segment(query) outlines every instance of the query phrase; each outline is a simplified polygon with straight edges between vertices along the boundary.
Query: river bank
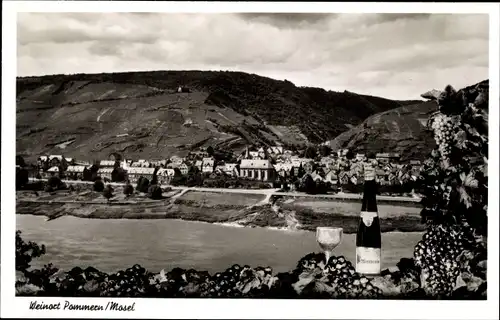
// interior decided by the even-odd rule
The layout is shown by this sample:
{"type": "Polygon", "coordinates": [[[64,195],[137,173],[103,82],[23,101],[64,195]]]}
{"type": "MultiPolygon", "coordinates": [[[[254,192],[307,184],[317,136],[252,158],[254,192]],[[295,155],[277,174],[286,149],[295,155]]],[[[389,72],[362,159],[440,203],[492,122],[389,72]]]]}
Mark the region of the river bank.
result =
{"type": "MultiPolygon", "coordinates": [[[[163,200],[150,200],[144,194],[136,193],[130,197],[125,197],[120,186],[115,186],[115,195],[109,203],[100,193],[84,189],[71,191],[44,192],[20,191],[16,192],[16,213],[46,216],[51,220],[63,216],[72,216],[80,218],[105,219],[177,219],[249,227],[263,227],[313,231],[319,226],[342,226],[345,233],[355,233],[358,225],[358,217],[361,206],[360,200],[340,200],[326,198],[274,196],[270,197],[263,194],[226,193],[185,190],[172,190],[163,194],[163,200]]],[[[382,232],[398,231],[407,232],[422,231],[426,228],[420,221],[420,209],[418,204],[412,203],[379,204],[379,212],[382,232]]]]}

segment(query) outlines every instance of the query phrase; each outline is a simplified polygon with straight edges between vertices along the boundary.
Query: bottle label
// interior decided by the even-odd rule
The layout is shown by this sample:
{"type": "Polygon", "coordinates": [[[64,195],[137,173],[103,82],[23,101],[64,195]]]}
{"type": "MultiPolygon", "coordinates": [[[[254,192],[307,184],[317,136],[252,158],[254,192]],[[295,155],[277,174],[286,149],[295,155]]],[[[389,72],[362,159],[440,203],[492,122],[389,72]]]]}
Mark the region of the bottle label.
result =
{"type": "Polygon", "coordinates": [[[381,248],[356,247],[356,272],[363,274],[379,274],[381,270],[381,248]]]}
{"type": "Polygon", "coordinates": [[[364,224],[368,227],[370,227],[372,223],[374,218],[378,216],[378,214],[377,212],[361,211],[361,213],[360,215],[362,219],[364,224]]]}

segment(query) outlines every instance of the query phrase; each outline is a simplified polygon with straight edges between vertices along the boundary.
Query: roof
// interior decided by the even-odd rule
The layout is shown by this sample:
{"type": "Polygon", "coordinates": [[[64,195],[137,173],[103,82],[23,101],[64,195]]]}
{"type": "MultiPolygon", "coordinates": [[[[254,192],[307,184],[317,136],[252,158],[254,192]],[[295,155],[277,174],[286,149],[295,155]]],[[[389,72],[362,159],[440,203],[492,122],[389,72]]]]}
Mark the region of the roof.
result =
{"type": "Polygon", "coordinates": [[[155,170],[155,168],[147,168],[137,167],[133,167],[128,169],[128,174],[148,174],[153,175],[155,170]]]}
{"type": "Polygon", "coordinates": [[[85,166],[81,165],[77,165],[75,166],[68,166],[67,170],[65,171],[68,172],[83,172],[85,170],[85,166]]]}
{"type": "Polygon", "coordinates": [[[67,158],[65,159],[69,162],[73,161],[73,158],[67,158]]]}
{"type": "Polygon", "coordinates": [[[293,164],[289,163],[279,163],[275,165],[274,166],[275,170],[280,171],[282,170],[289,171],[293,169],[293,164]]]}
{"type": "Polygon", "coordinates": [[[98,174],[101,173],[106,173],[108,174],[113,172],[114,170],[114,168],[101,168],[98,170],[98,174]]]}
{"type": "Polygon", "coordinates": [[[59,172],[59,168],[56,166],[54,166],[50,168],[46,171],[51,172],[59,172]]]}
{"type": "Polygon", "coordinates": [[[39,156],[38,160],[39,159],[44,161],[48,159],[48,156],[39,156]]]}
{"type": "Polygon", "coordinates": [[[175,170],[173,169],[169,169],[162,168],[158,170],[157,173],[158,176],[174,176],[175,174],[175,170]]]}
{"type": "Polygon", "coordinates": [[[50,155],[49,158],[49,160],[51,160],[55,158],[61,161],[62,161],[63,157],[62,155],[50,155]]]}
{"type": "Polygon", "coordinates": [[[113,160],[101,160],[99,164],[101,166],[113,166],[115,165],[115,161],[113,160]]]}
{"type": "Polygon", "coordinates": [[[229,171],[230,170],[234,170],[237,166],[239,164],[233,163],[227,163],[224,165],[224,169],[229,171]]]}
{"type": "Polygon", "coordinates": [[[201,166],[203,162],[202,160],[198,160],[195,162],[195,166],[201,166]]]}
{"type": "Polygon", "coordinates": [[[241,161],[240,168],[243,169],[272,169],[274,168],[270,160],[264,160],[260,159],[256,160],[248,159],[244,159],[241,161]]]}

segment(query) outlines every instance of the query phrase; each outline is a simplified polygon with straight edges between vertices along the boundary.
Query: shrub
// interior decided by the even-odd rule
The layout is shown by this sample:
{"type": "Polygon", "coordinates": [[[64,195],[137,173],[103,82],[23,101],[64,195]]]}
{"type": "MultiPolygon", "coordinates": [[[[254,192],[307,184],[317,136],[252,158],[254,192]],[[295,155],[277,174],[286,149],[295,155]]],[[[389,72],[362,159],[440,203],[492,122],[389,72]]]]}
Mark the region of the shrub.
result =
{"type": "Polygon", "coordinates": [[[127,183],[123,190],[123,192],[127,197],[133,194],[134,190],[133,186],[129,183],[127,183]]]}
{"type": "Polygon", "coordinates": [[[25,169],[16,169],[16,189],[20,189],[24,187],[29,181],[29,174],[27,170],[25,169]]]}
{"type": "Polygon", "coordinates": [[[55,176],[53,176],[48,179],[47,184],[49,186],[54,190],[61,189],[64,187],[62,182],[61,179],[55,176]]]}
{"type": "Polygon", "coordinates": [[[157,200],[162,199],[162,188],[157,185],[151,185],[148,190],[148,197],[154,200],[157,200]]]}
{"type": "Polygon", "coordinates": [[[141,176],[138,180],[137,183],[136,190],[142,193],[147,193],[150,184],[148,179],[146,178],[141,176]]]}
{"type": "Polygon", "coordinates": [[[113,196],[113,191],[114,191],[111,185],[110,186],[109,183],[103,191],[103,195],[108,201],[109,203],[109,201],[113,196]]]}
{"type": "Polygon", "coordinates": [[[99,179],[95,181],[93,186],[93,190],[97,192],[103,192],[105,187],[103,181],[100,179],[99,179]]]}

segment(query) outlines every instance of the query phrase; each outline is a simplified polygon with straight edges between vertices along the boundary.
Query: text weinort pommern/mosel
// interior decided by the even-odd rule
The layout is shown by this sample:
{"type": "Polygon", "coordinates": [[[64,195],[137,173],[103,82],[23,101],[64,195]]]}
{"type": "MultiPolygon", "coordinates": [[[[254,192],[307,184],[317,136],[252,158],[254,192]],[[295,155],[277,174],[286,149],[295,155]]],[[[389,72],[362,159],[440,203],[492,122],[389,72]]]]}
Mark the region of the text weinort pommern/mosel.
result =
{"type": "Polygon", "coordinates": [[[57,310],[80,311],[135,311],[135,302],[130,304],[126,304],[109,301],[105,303],[101,304],[78,304],[65,300],[63,304],[62,302],[48,304],[41,301],[31,301],[29,307],[30,310],[57,310]]]}

